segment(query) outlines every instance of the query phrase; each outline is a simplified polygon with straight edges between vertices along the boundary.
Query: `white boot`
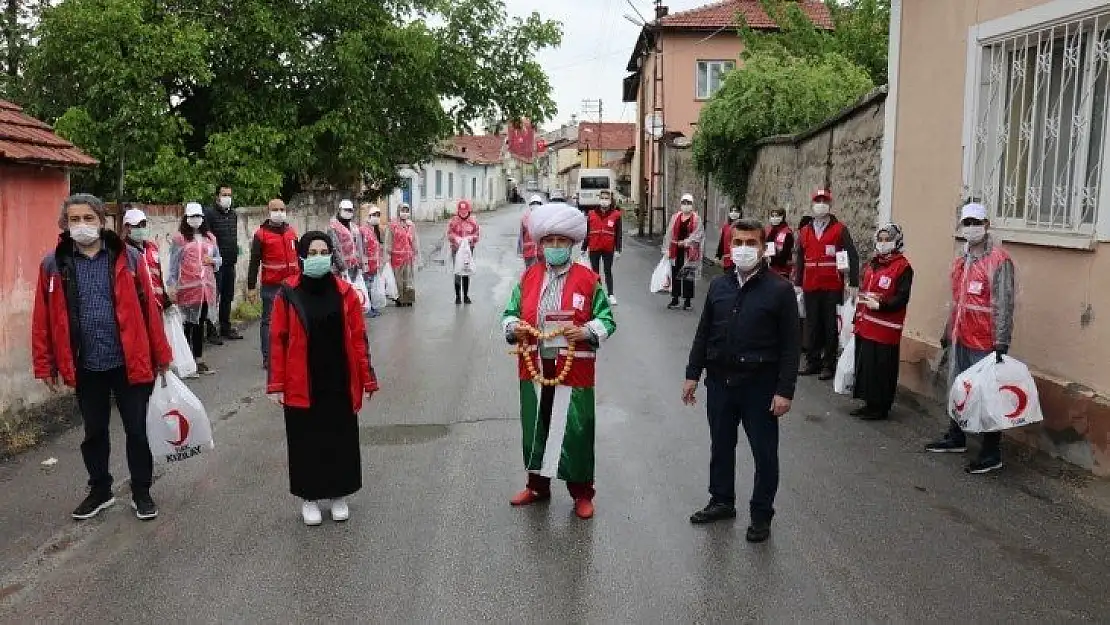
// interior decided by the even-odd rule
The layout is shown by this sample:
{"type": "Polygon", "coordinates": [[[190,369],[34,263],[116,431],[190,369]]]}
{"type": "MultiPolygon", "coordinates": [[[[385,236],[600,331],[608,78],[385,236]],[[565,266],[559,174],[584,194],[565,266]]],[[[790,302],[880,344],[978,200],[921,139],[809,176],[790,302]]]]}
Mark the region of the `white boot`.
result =
{"type": "Polygon", "coordinates": [[[302,506],[302,515],[304,523],[309,526],[319,526],[322,522],[322,514],[317,503],[313,501],[305,501],[302,506]]]}
{"type": "Polygon", "coordinates": [[[333,500],[331,507],[331,515],[333,520],[337,522],[342,522],[348,520],[350,516],[350,511],[346,499],[341,498],[333,500]]]}

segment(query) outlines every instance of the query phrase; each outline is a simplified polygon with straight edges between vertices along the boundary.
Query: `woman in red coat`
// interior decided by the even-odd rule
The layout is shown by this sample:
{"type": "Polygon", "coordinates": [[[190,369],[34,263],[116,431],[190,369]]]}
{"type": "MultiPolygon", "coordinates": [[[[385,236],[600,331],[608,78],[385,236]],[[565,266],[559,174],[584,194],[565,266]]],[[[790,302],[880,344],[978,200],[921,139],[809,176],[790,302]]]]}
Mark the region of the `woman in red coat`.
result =
{"type": "Polygon", "coordinates": [[[329,235],[319,231],[305,233],[299,242],[298,252],[303,262],[303,274],[285,280],[274,302],[271,335],[271,362],[267,392],[280,395],[280,401],[284,406],[288,448],[290,487],[291,493],[303,500],[302,517],[306,525],[318,525],[323,521],[319,501],[330,500],[332,520],[345,522],[350,516],[346,498],[361,489],[361,471],[358,414],[365,397],[379,389],[372,369],[360,298],[351,284],[336,277],[331,271],[333,248],[329,235]]]}

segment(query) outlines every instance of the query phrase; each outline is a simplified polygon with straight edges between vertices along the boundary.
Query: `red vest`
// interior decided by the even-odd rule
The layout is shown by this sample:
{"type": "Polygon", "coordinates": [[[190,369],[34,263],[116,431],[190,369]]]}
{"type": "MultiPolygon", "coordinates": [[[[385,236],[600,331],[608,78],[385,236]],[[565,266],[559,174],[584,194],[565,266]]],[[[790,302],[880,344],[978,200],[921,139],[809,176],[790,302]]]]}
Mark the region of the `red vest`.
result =
{"type": "Polygon", "coordinates": [[[397,220],[390,223],[391,241],[391,248],[390,263],[395,269],[414,261],[416,257],[415,240],[415,226],[406,224],[397,220]]]}
{"type": "Polygon", "coordinates": [[[977,351],[993,351],[995,338],[992,301],[992,284],[995,271],[1001,263],[1009,259],[1008,255],[1001,247],[994,247],[989,254],[973,262],[968,267],[964,256],[956,258],[952,266],[951,277],[953,311],[950,325],[954,341],[970,349],[977,351]]]}
{"type": "Polygon", "coordinates": [[[844,227],[838,220],[830,223],[825,229],[822,236],[818,237],[811,223],[807,225],[799,232],[800,243],[804,256],[804,268],[802,289],[806,292],[823,291],[842,291],[844,287],[843,275],[837,270],[835,252],[841,251],[840,244],[844,227]]]}
{"type": "Polygon", "coordinates": [[[174,233],[172,240],[174,246],[181,248],[181,257],[177,279],[177,303],[184,307],[199,307],[206,303],[210,306],[217,302],[216,278],[214,269],[204,263],[204,256],[215,256],[218,252],[217,242],[213,234],[201,235],[198,231],[192,240],[186,241],[181,233],[174,233]]]}
{"type": "MultiPolygon", "coordinates": [[[[792,232],[791,228],[784,223],[777,226],[768,225],[765,229],[766,241],[775,244],[776,253],[781,253],[786,245],[786,239],[792,232]]],[[[788,259],[785,263],[777,264],[770,264],[770,268],[775,272],[784,277],[790,278],[792,269],[792,265],[788,254],[788,259]]]]}
{"type": "Polygon", "coordinates": [[[522,257],[526,260],[530,260],[535,258],[539,255],[537,243],[532,238],[530,228],[531,209],[522,219],[521,227],[522,249],[522,257]]]}
{"type": "MultiPolygon", "coordinates": [[[[562,296],[561,309],[574,311],[574,324],[581,327],[593,319],[593,297],[600,278],[596,273],[578,263],[572,263],[567,276],[562,296]],[[574,306],[577,294],[580,306],[574,306]]],[[[521,281],[521,299],[522,321],[539,329],[542,323],[537,319],[539,302],[547,267],[543,262],[526,269],[521,281]]],[[[563,384],[572,387],[593,387],[595,383],[595,363],[596,353],[591,345],[577,342],[573,362],[569,373],[563,384]]],[[[523,362],[518,359],[518,373],[521,380],[531,380],[531,376],[523,362]]],[[[561,348],[556,359],[556,371],[562,370],[566,349],[561,348]]],[[[533,352],[530,357],[537,358],[533,352]]]]}
{"type": "Polygon", "coordinates": [[[610,253],[615,251],[616,241],[616,229],[621,218],[620,210],[612,209],[603,216],[597,208],[589,212],[587,216],[588,224],[588,231],[587,246],[590,251],[610,253]]]}
{"type": "Polygon", "coordinates": [[[729,270],[733,268],[734,264],[731,257],[731,250],[732,230],[731,223],[727,222],[722,225],[721,234],[720,245],[722,252],[722,259],[721,257],[722,266],[725,270],[729,270]]]}
{"type": "MultiPolygon", "coordinates": [[[[863,303],[857,305],[855,320],[855,333],[862,338],[885,345],[899,345],[907,311],[907,307],[894,311],[869,310],[863,303]]],[[[871,263],[866,267],[863,278],[861,293],[873,293],[881,303],[887,300],[895,293],[898,280],[910,265],[904,255],[898,254],[893,256],[889,262],[875,267],[871,263]]]]}
{"type": "Polygon", "coordinates": [[[146,241],[142,243],[141,252],[148,269],[152,290],[156,301],[160,308],[164,308],[167,302],[165,294],[164,283],[158,246],[153,241],[146,241]]]}
{"type": "Polygon", "coordinates": [[[278,286],[287,278],[301,274],[296,246],[298,237],[294,229],[287,225],[280,233],[263,226],[255,233],[261,244],[261,284],[267,286],[278,286]]]}
{"type": "Polygon", "coordinates": [[[362,254],[364,262],[363,271],[370,276],[376,276],[379,271],[381,255],[381,246],[374,226],[360,226],[362,246],[363,244],[362,254]]]}

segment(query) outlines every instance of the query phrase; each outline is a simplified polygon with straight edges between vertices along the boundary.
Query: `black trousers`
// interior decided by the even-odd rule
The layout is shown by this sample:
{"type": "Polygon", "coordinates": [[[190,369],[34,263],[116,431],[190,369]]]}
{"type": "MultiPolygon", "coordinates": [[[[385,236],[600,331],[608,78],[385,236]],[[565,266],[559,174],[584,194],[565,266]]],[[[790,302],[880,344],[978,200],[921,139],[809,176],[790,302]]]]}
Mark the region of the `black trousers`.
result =
{"type": "MultiPolygon", "coordinates": [[[[976,351],[957,343],[951,348],[954,361],[953,378],[962,373],[992,353],[988,351],[976,351]]],[[[988,432],[982,434],[982,444],[980,455],[983,459],[1000,457],[1002,432],[988,432]]],[[[955,441],[966,444],[966,436],[955,420],[949,420],[949,437],[955,441]]]]}
{"type": "Polygon", "coordinates": [[[470,285],[470,276],[466,276],[454,275],[454,287],[456,298],[460,297],[460,291],[463,296],[468,296],[470,285]]]}
{"type": "Polygon", "coordinates": [[[672,265],[672,302],[676,302],[681,298],[685,298],[685,303],[689,304],[694,296],[694,280],[691,278],[686,279],[681,278],[684,274],[683,270],[686,261],[685,254],[685,250],[680,249],[672,265]]]}
{"type": "Polygon", "coordinates": [[[774,514],[774,502],[779,482],[779,421],[770,411],[778,379],[777,367],[768,367],[731,384],[715,376],[706,376],[707,412],[711,442],[709,491],[712,503],[735,504],[735,471],[738,428],[742,426],[748,439],[754,462],[754,483],[750,506],[752,518],[770,520],[774,514]]]}
{"type": "Polygon", "coordinates": [[[837,317],[837,307],[842,304],[843,293],[839,291],[812,291],[804,293],[807,332],[806,341],[807,368],[811,370],[828,369],[835,370],[839,347],[839,335],[837,317]]]}
{"type": "Polygon", "coordinates": [[[203,358],[203,352],[205,340],[205,329],[209,312],[208,304],[202,304],[197,323],[184,323],[184,333],[191,347],[193,358],[198,359],[203,358]]]}
{"type": "Polygon", "coordinates": [[[230,319],[235,292],[236,273],[234,262],[225,262],[216,274],[217,286],[219,297],[219,309],[218,313],[219,329],[222,334],[228,334],[231,329],[230,319]]]}
{"type": "Polygon", "coordinates": [[[612,271],[614,256],[614,252],[589,251],[589,258],[592,268],[595,273],[600,273],[604,264],[604,276],[608,294],[613,296],[614,292],[614,285],[612,271]]]}
{"type": "Polygon", "coordinates": [[[107,371],[97,372],[80,369],[77,375],[76,396],[84,424],[85,437],[81,445],[82,456],[89,476],[89,486],[95,491],[109,493],[114,481],[109,469],[110,447],[109,425],[111,412],[111,399],[114,395],[126,435],[126,451],[133,492],[147,492],[152,484],[153,460],[147,439],[146,415],[153,384],[132,385],[128,382],[125,368],[121,367],[107,371]]]}

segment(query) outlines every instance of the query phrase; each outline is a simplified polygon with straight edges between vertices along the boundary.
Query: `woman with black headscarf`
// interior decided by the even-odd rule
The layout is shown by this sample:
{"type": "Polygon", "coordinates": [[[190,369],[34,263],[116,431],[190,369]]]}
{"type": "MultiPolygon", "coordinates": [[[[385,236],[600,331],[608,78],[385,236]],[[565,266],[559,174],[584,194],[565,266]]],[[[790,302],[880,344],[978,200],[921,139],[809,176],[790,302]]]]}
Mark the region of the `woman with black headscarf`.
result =
{"type": "Polygon", "coordinates": [[[332,520],[345,521],[350,515],[346,498],[361,489],[361,466],[357,414],[362,406],[364,396],[370,396],[378,387],[371,364],[360,298],[351,284],[331,273],[333,245],[327,233],[312,230],[300,239],[298,249],[303,265],[302,275],[286,279],[274,302],[271,335],[271,363],[266,393],[277,394],[284,407],[288,447],[290,487],[291,493],[302,499],[302,518],[307,525],[318,525],[323,521],[319,503],[330,499],[332,520]]]}

